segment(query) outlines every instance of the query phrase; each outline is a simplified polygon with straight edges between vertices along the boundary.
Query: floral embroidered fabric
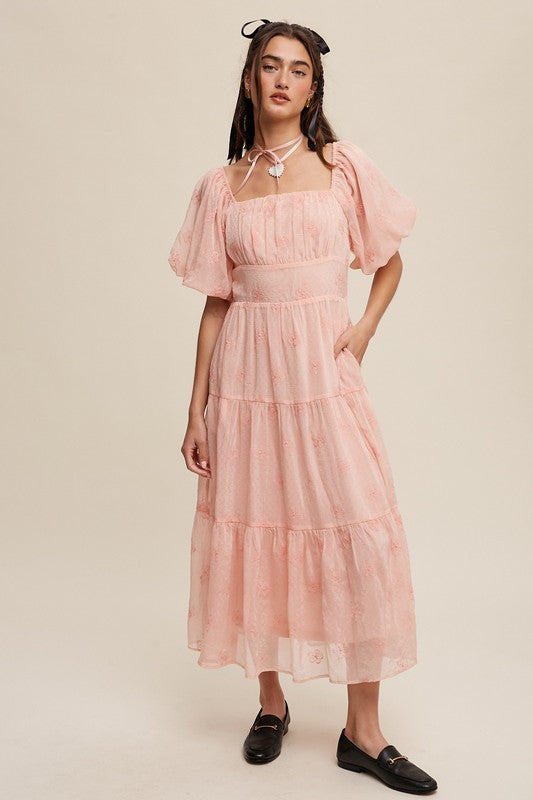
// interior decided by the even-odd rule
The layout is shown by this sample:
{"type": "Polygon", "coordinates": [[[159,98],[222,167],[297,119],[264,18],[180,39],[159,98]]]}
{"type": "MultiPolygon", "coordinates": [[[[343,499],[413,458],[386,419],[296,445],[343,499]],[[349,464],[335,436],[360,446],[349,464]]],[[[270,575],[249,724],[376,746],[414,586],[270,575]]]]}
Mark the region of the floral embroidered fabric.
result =
{"type": "Polygon", "coordinates": [[[377,681],[416,665],[416,622],[408,548],[388,457],[359,363],[348,349],[333,357],[335,339],[351,324],[347,301],[348,267],[359,268],[368,275],[387,263],[414,225],[417,209],[406,196],[393,187],[367,154],[347,139],[333,143],[333,169],[330,189],[287,192],[239,201],[232,194],[223,166],[210,169],[196,183],[184,220],[169,254],[169,263],[184,285],[231,301],[214,348],[209,371],[209,395],[205,413],[212,478],[198,476],[197,501],[191,536],[188,646],[199,652],[198,665],[208,668],[238,663],[250,679],[266,669],[289,673],[296,682],[325,676],[333,683],[377,681]]]}

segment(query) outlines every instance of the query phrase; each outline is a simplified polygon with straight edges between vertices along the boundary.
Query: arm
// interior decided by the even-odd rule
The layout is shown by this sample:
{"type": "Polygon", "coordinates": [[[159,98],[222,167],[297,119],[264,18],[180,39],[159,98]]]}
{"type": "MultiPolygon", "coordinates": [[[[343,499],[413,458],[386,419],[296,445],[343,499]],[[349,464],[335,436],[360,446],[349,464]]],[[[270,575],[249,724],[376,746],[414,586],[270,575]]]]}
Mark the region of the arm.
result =
{"type": "Polygon", "coordinates": [[[210,477],[207,431],[204,415],[209,389],[209,369],[214,348],[230,302],[218,297],[208,296],[204,308],[200,322],[198,335],[195,367],[192,392],[189,407],[188,424],[181,450],[188,469],[200,475],[210,477]],[[206,469],[201,466],[202,462],[206,464],[206,469]]]}
{"type": "Polygon", "coordinates": [[[347,347],[360,363],[369,343],[370,338],[374,335],[380,320],[392,299],[394,295],[401,276],[403,265],[399,252],[396,251],[386,264],[375,272],[366,307],[362,317],[356,324],[346,329],[337,340],[334,346],[334,355],[336,359],[341,349],[347,347]]]}

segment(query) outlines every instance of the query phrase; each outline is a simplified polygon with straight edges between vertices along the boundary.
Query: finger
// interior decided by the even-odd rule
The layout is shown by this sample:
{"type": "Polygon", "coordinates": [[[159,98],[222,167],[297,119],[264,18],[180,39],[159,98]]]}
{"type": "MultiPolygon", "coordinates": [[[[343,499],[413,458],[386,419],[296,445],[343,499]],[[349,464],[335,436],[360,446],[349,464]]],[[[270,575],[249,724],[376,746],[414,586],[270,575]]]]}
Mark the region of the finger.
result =
{"type": "Polygon", "coordinates": [[[181,449],[188,469],[196,474],[208,477],[212,476],[208,468],[204,468],[199,465],[197,457],[197,448],[194,443],[181,449]]]}
{"type": "Polygon", "coordinates": [[[346,348],[346,344],[343,340],[339,340],[335,343],[333,352],[334,354],[334,358],[336,359],[342,350],[346,348]]]}
{"type": "Polygon", "coordinates": [[[198,446],[198,460],[201,467],[206,470],[210,471],[208,445],[207,441],[201,441],[198,446]]]}

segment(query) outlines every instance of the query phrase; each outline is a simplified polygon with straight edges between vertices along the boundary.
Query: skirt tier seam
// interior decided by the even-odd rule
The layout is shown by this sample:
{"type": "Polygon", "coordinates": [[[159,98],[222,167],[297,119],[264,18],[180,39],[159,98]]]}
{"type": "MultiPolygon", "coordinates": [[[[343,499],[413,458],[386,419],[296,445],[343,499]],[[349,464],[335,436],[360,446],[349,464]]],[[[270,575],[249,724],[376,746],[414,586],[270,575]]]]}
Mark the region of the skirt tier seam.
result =
{"type": "Polygon", "coordinates": [[[299,532],[325,533],[334,530],[341,529],[347,527],[374,523],[383,518],[393,516],[397,519],[399,512],[399,507],[396,502],[385,511],[375,516],[361,520],[341,523],[337,522],[331,525],[320,528],[302,527],[289,526],[280,524],[251,523],[246,521],[231,519],[222,519],[218,518],[206,511],[204,507],[197,505],[195,510],[203,516],[211,520],[216,524],[226,524],[243,525],[250,528],[260,528],[269,531],[276,529],[299,532]]]}
{"type": "Polygon", "coordinates": [[[347,395],[362,391],[367,388],[363,385],[357,387],[353,387],[347,390],[333,394],[318,395],[308,399],[291,401],[268,400],[255,398],[250,398],[239,396],[224,395],[210,391],[209,395],[220,399],[229,400],[234,400],[255,403],[260,403],[270,405],[302,405],[326,399],[332,399],[338,397],[343,397],[347,395]]]}

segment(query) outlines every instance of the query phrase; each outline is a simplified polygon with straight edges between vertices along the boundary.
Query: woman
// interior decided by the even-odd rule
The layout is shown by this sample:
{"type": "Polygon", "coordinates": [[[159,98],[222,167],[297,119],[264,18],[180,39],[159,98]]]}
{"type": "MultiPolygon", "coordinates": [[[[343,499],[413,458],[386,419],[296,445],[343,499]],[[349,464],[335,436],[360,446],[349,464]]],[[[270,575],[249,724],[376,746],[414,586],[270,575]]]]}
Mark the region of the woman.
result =
{"type": "Polygon", "coordinates": [[[192,531],[188,640],[202,667],[240,664],[246,677],[258,677],[260,709],[246,737],[242,753],[250,763],[267,763],[279,755],[290,717],[278,672],[290,673],[294,683],[320,677],[348,686],[347,720],[337,743],[337,764],[346,769],[371,772],[390,787],[414,793],[434,791],[438,784],[384,738],[378,722],[379,682],[416,664],[414,600],[407,545],[386,451],[362,375],[361,360],[400,279],[402,263],[397,247],[413,226],[417,210],[408,198],[396,190],[359,146],[335,136],[322,110],[324,80],[321,56],[330,50],[320,35],[300,25],[263,20],[250,37],[230,138],[229,165],[209,169],[196,183],[184,221],[172,247],[168,261],[183,283],[208,295],[199,330],[197,358],[187,431],[181,449],[188,469],[198,474],[197,506],[192,531]],[[347,308],[348,267],[376,275],[364,315],[353,325],[347,308]]]}

